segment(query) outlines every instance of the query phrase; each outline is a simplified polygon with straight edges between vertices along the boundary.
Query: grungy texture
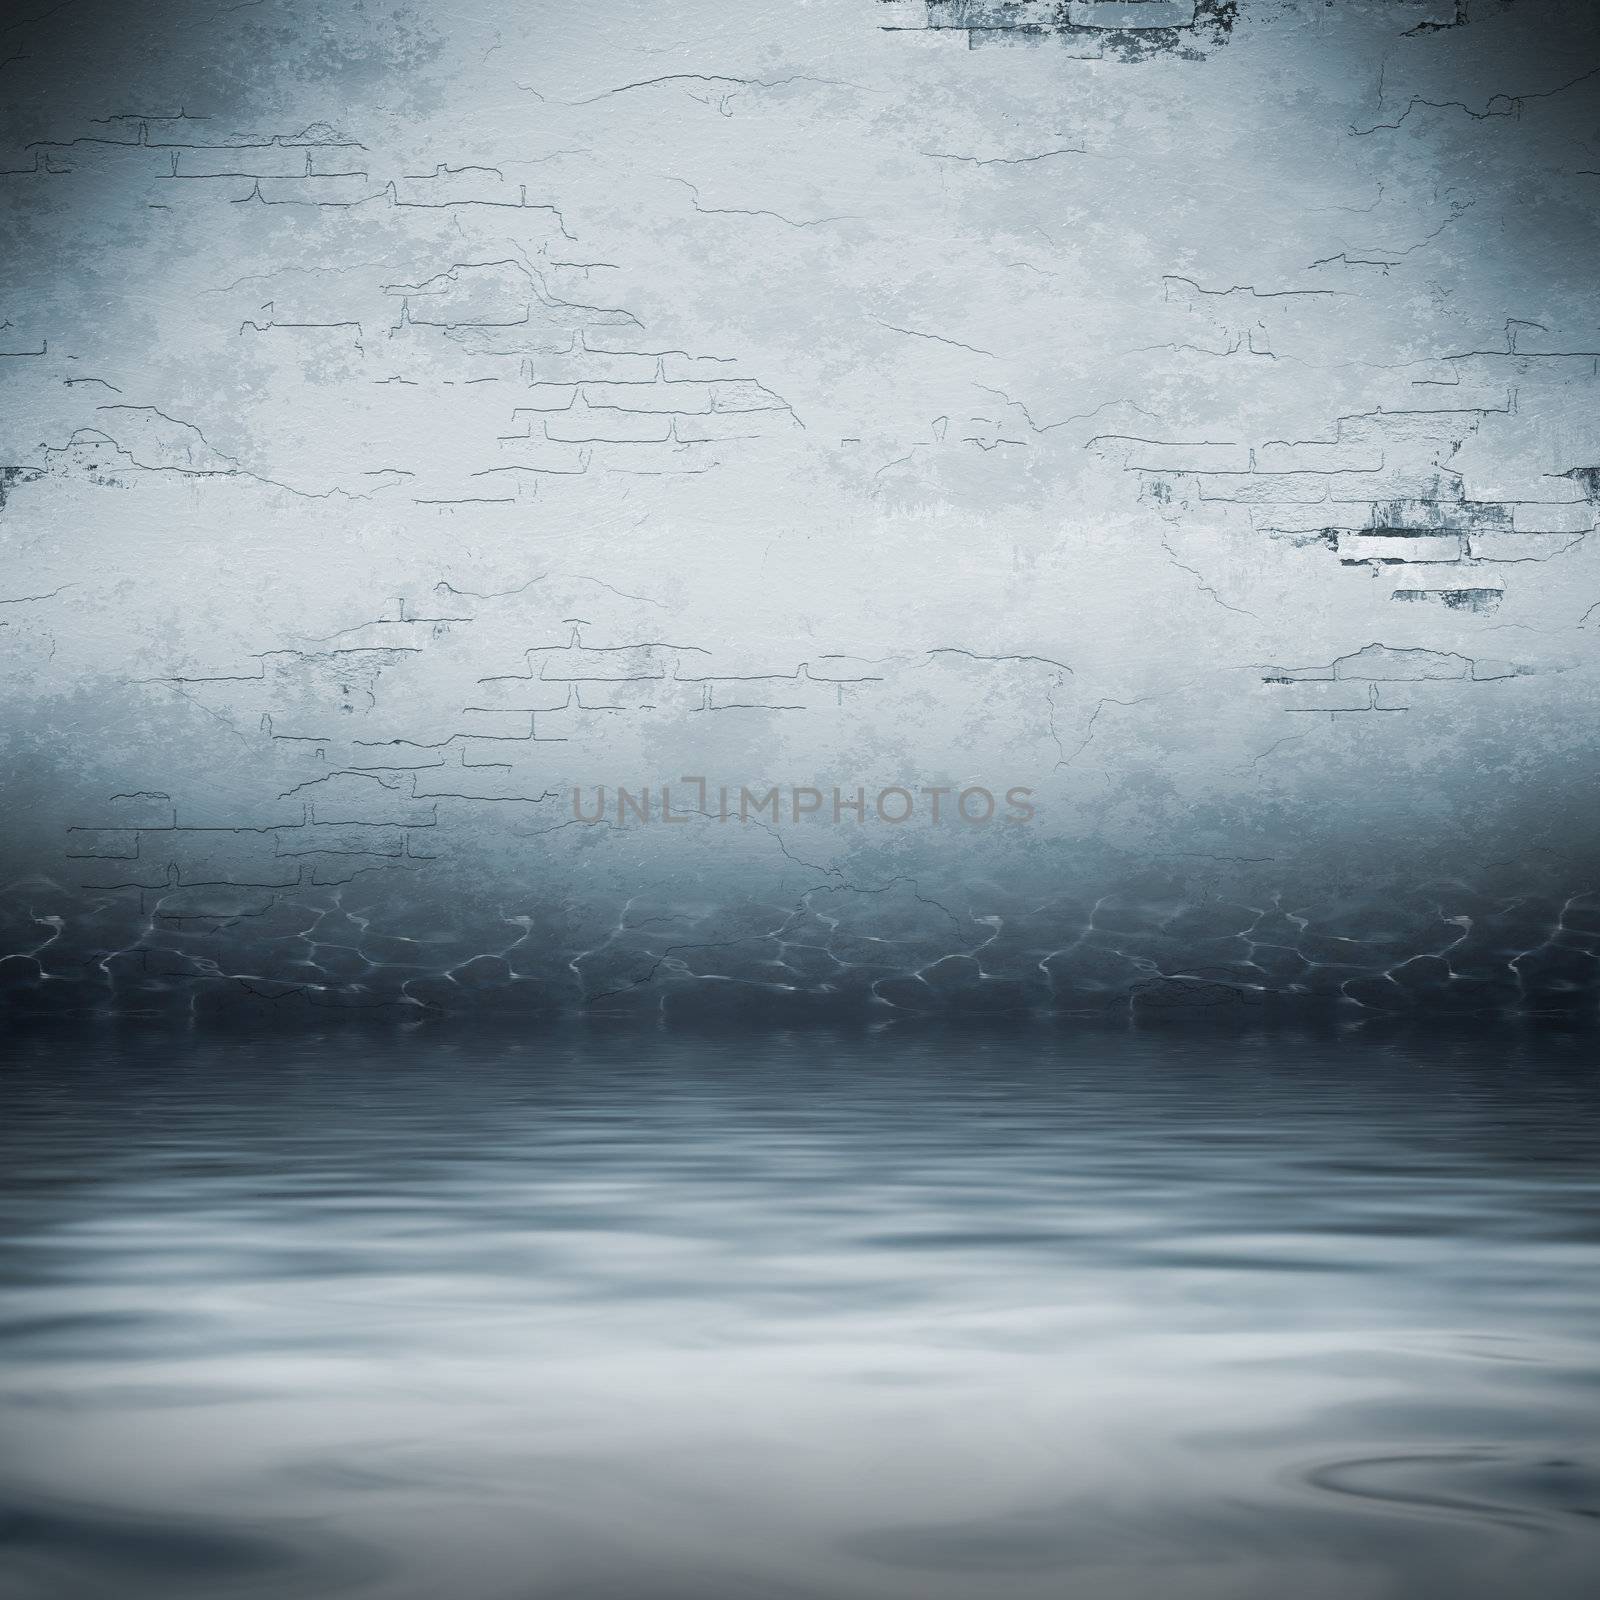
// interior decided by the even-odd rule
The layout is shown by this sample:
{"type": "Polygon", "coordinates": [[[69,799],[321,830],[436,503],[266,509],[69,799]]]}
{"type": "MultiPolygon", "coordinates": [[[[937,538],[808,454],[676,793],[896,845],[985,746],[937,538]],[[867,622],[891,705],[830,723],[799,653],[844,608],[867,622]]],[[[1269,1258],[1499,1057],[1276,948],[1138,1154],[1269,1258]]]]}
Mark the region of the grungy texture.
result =
{"type": "Polygon", "coordinates": [[[1592,1014],[1600,895],[1594,820],[1600,480],[1600,14],[1588,0],[793,0],[769,5],[286,0],[130,6],[66,2],[15,15],[0,28],[0,550],[6,792],[0,980],[15,1011],[718,1009],[756,1012],[1455,1010],[1592,1014]],[[1028,789],[1031,819],[963,820],[952,795],[1028,789]],[[720,788],[781,791],[772,811],[723,820],[720,788]],[[903,824],[873,805],[891,787],[917,798],[903,824]],[[616,799],[651,792],[649,821],[616,799]]]}

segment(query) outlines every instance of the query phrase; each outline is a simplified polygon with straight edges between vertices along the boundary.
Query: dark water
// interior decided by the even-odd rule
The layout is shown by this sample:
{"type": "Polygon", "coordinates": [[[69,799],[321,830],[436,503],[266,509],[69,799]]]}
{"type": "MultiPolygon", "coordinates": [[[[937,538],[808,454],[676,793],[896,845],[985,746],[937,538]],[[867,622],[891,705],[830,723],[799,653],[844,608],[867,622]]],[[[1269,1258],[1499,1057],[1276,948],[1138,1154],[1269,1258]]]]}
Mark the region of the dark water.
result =
{"type": "Polygon", "coordinates": [[[1521,1038],[1415,1042],[1078,1034],[766,1037],[553,1033],[521,1040],[341,1035],[293,1041],[27,1039],[4,1068],[3,1284],[0,1288],[0,1597],[385,1597],[431,1600],[761,1600],[765,1597],[1248,1600],[1591,1595],[1600,1571],[1600,1085],[1591,1042],[1521,1038]]]}

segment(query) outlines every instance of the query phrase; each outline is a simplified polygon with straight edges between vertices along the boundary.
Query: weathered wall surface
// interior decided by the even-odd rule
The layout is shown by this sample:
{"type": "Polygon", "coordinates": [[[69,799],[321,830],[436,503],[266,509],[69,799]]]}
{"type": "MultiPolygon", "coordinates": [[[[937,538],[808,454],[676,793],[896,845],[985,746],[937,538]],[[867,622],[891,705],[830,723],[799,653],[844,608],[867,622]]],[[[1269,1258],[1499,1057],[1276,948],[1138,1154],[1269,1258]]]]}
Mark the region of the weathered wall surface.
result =
{"type": "Polygon", "coordinates": [[[760,5],[258,2],[40,8],[0,31],[0,620],[7,803],[0,981],[16,1010],[266,1007],[906,1009],[1343,1007],[1592,1012],[1600,902],[1593,818],[1600,493],[1600,18],[1586,0],[824,1],[760,5]],[[956,794],[993,792],[992,820],[964,820],[956,794]],[[892,788],[916,806],[900,824],[874,806],[892,788]],[[740,786],[779,804],[738,821],[740,786]],[[651,820],[616,803],[649,788],[651,820]]]}

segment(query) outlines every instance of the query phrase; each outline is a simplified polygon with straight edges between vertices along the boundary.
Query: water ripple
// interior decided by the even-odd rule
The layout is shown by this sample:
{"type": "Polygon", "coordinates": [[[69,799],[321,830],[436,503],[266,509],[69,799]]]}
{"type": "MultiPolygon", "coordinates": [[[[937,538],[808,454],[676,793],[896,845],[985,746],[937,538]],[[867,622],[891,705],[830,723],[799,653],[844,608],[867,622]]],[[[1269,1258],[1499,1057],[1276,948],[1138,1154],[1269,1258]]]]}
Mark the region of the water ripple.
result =
{"type": "Polygon", "coordinates": [[[1350,1600],[1587,1600],[1599,1557],[1600,1085],[1582,1037],[1466,1037],[1430,1042],[1061,1030],[768,1033],[552,1028],[533,1036],[362,1031],[296,1039],[189,1034],[22,1036],[0,1081],[1,1600],[332,1600],[722,1600],[1350,1600]]]}

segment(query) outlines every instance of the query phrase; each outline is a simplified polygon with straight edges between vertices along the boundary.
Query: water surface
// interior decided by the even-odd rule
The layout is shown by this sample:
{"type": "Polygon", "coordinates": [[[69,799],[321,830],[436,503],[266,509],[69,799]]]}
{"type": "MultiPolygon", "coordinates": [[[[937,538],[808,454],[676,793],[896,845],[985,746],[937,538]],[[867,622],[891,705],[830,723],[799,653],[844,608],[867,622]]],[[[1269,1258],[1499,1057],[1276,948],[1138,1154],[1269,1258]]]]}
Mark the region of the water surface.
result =
{"type": "Polygon", "coordinates": [[[0,1361],[0,1598],[377,1597],[387,1600],[1035,1600],[1360,1600],[1588,1595],[1600,1564],[1600,1082],[1588,1040],[1521,1036],[1436,1041],[1078,1032],[715,1035],[583,1029],[510,1038],[362,1033],[279,1039],[37,1035],[15,1042],[4,1075],[0,1361]]]}

